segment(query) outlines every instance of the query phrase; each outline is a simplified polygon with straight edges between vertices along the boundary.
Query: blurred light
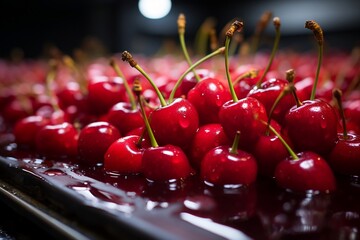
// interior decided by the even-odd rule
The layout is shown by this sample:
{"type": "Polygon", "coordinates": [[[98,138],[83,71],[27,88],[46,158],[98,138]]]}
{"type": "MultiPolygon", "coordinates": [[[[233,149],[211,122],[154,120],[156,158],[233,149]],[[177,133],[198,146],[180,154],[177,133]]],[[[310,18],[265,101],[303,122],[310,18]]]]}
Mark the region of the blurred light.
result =
{"type": "Polygon", "coordinates": [[[171,0],[139,0],[138,6],[139,10],[144,17],[152,19],[159,19],[164,17],[170,12],[172,5],[171,0]]]}

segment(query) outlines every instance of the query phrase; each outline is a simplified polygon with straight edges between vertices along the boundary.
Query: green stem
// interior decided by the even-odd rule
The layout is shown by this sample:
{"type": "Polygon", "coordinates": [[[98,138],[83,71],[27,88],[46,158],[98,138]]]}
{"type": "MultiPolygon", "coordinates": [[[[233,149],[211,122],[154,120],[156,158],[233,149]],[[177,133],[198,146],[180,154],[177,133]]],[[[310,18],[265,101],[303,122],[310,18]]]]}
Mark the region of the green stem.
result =
{"type": "Polygon", "coordinates": [[[238,102],[238,98],[237,98],[231,78],[229,70],[229,53],[228,53],[230,41],[231,40],[230,37],[226,36],[225,45],[225,69],[228,82],[229,88],[232,98],[234,102],[238,102]]]}
{"type": "Polygon", "coordinates": [[[279,139],[288,151],[291,156],[294,160],[298,160],[299,158],[296,154],[286,142],[280,134],[269,124],[268,124],[262,120],[260,120],[260,121],[268,126],[268,127],[279,139]]]}
{"type": "Polygon", "coordinates": [[[318,51],[318,63],[316,73],[315,79],[311,94],[310,99],[310,100],[314,100],[315,99],[316,89],[319,77],[320,70],[322,62],[323,52],[323,44],[319,44],[318,51]]]}
{"type": "MultiPolygon", "coordinates": [[[[192,66],[192,62],[189,56],[185,42],[184,38],[184,34],[179,34],[180,43],[186,60],[189,66],[192,66]]],[[[195,69],[192,69],[192,73],[193,72],[195,77],[198,82],[201,80],[199,75],[196,73],[195,69]]]]}
{"type": "Polygon", "coordinates": [[[259,88],[260,88],[261,84],[266,76],[272,64],[273,60],[275,56],[276,51],[277,51],[280,39],[281,34],[280,33],[280,27],[276,27],[276,35],[274,43],[270,57],[270,59],[266,68],[263,74],[256,84],[256,87],[259,88]]]}
{"type": "Polygon", "coordinates": [[[141,92],[141,87],[139,82],[135,82],[137,83],[134,83],[134,90],[137,96],[139,105],[140,105],[140,109],[144,120],[146,129],[148,133],[150,141],[152,147],[157,147],[159,146],[156,140],[150,125],[149,121],[142,103],[141,92]]]}
{"type": "Polygon", "coordinates": [[[238,154],[238,148],[240,137],[240,131],[237,131],[235,135],[234,139],[230,152],[232,154],[238,154]]]}
{"type": "Polygon", "coordinates": [[[223,53],[225,48],[224,47],[220,47],[222,48],[219,48],[215,51],[211,53],[199,60],[188,68],[180,77],[177,81],[169,96],[168,103],[170,103],[173,101],[175,93],[178,88],[182,82],[182,81],[187,74],[193,70],[193,69],[207,60],[215,56],[223,53]]]}

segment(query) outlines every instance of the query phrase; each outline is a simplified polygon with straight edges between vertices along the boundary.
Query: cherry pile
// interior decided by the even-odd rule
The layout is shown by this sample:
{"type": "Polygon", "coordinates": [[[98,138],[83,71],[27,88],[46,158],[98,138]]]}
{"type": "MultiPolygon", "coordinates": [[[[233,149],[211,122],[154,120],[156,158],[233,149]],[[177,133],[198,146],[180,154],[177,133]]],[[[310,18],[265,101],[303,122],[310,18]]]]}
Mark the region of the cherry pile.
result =
{"type": "MultiPolygon", "coordinates": [[[[313,31],[319,47],[318,54],[311,50],[301,53],[278,49],[280,33],[280,18],[274,17],[273,22],[277,33],[272,53],[264,52],[251,52],[240,56],[229,52],[233,37],[245,27],[242,22],[234,21],[226,33],[224,46],[215,49],[195,63],[189,58],[183,38],[181,42],[185,56],[168,55],[159,57],[132,56],[127,50],[108,58],[91,59],[87,61],[73,60],[70,56],[62,55],[46,60],[12,62],[3,60],[0,65],[0,83],[1,134],[12,134],[18,149],[32,151],[40,157],[65,161],[69,159],[84,166],[99,166],[109,173],[122,175],[133,174],[143,175],[150,181],[180,181],[192,175],[199,175],[206,185],[226,187],[252,185],[260,175],[273,180],[281,187],[297,192],[318,192],[327,193],[336,190],[336,175],[356,176],[360,175],[360,125],[359,52],[356,48],[351,54],[339,51],[323,53],[324,40],[320,26],[314,21],[307,21],[304,26],[313,31]]],[[[179,20],[180,29],[184,27],[179,20]]]]}

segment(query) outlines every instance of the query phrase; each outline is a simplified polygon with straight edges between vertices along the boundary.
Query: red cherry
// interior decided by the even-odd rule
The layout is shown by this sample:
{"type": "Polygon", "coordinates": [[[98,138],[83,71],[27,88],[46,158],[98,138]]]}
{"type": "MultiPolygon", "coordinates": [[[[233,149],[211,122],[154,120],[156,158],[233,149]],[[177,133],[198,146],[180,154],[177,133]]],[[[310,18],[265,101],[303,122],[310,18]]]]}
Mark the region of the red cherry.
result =
{"type": "MultiPolygon", "coordinates": [[[[257,173],[257,164],[255,159],[253,155],[245,151],[238,149],[237,143],[236,146],[230,147],[232,146],[225,145],[216,147],[207,152],[202,161],[201,164],[200,174],[202,179],[207,183],[214,185],[219,185],[223,186],[230,185],[249,185],[256,181],[257,173]]],[[[237,135],[235,141],[238,141],[239,136],[237,135]]]]}
{"type": "Polygon", "coordinates": [[[71,124],[67,122],[64,122],[59,124],[50,124],[45,126],[40,130],[36,136],[36,150],[42,155],[49,157],[59,158],[66,157],[73,157],[77,156],[78,136],[78,132],[76,128],[71,124]]]}
{"type": "Polygon", "coordinates": [[[122,137],[117,140],[110,145],[106,152],[104,156],[104,170],[114,173],[127,174],[134,174],[141,173],[142,166],[142,162],[143,148],[139,146],[139,141],[140,137],[136,135],[131,135],[122,137]]]}
{"type": "MultiPolygon", "coordinates": [[[[189,91],[194,87],[195,87],[198,82],[193,72],[191,72],[186,75],[181,84],[177,90],[174,97],[176,97],[187,96],[189,91]]],[[[214,73],[207,69],[196,69],[195,71],[198,76],[202,79],[201,81],[205,78],[214,78],[214,73]]]]}
{"type": "Polygon", "coordinates": [[[291,190],[295,192],[303,192],[312,191],[325,193],[329,192],[333,192],[336,188],[336,181],[332,170],[324,158],[314,152],[308,151],[297,153],[298,159],[294,159],[290,157],[279,163],[275,171],[275,177],[276,181],[282,188],[291,190]]]}
{"type": "Polygon", "coordinates": [[[340,116],[342,121],[342,131],[338,133],[338,139],[335,146],[331,151],[327,159],[335,172],[342,174],[349,175],[360,175],[360,163],[359,159],[360,153],[360,135],[356,134],[349,133],[347,129],[347,124],[344,112],[342,101],[342,92],[339,88],[335,88],[332,93],[334,99],[336,99],[339,109],[340,116]]]}
{"type": "Polygon", "coordinates": [[[84,164],[92,166],[104,162],[104,155],[110,145],[121,137],[121,135],[116,127],[111,124],[107,122],[102,121],[98,121],[89,124],[82,129],[79,134],[78,145],[79,161],[84,164]]]}
{"type": "Polygon", "coordinates": [[[193,167],[200,170],[201,162],[206,153],[217,146],[228,145],[231,143],[225,133],[223,128],[221,124],[217,123],[209,123],[199,127],[195,134],[191,145],[191,149],[189,151],[189,159],[191,162],[193,167]]]}
{"type": "MultiPolygon", "coordinates": [[[[264,132],[259,138],[255,144],[251,152],[254,156],[258,164],[258,170],[260,175],[269,177],[273,177],[277,164],[290,155],[287,149],[280,140],[278,136],[277,136],[271,132],[264,132]]],[[[272,127],[278,132],[282,131],[281,130],[281,125],[275,121],[272,120],[271,123],[272,127]]],[[[283,137],[289,145],[292,145],[290,140],[285,136],[283,137]]]]}
{"type": "Polygon", "coordinates": [[[193,137],[199,126],[199,119],[198,114],[194,106],[187,99],[177,98],[172,102],[165,106],[161,106],[153,111],[150,116],[150,124],[153,131],[154,135],[160,146],[163,145],[170,144],[178,146],[185,150],[189,148],[193,137]]]}
{"type": "Polygon", "coordinates": [[[294,148],[298,151],[310,150],[320,154],[328,153],[335,145],[337,138],[338,117],[334,108],[328,103],[320,99],[316,99],[312,100],[307,100],[303,101],[300,107],[295,106],[291,108],[285,117],[283,133],[288,136],[294,145],[294,148]]]}
{"type": "Polygon", "coordinates": [[[348,133],[345,138],[343,134],[339,133],[338,136],[338,140],[335,146],[329,154],[327,158],[329,163],[335,172],[342,174],[349,175],[360,175],[360,163],[359,159],[360,153],[360,135],[348,133]]]}
{"type": "Polygon", "coordinates": [[[142,117],[141,112],[138,108],[133,109],[132,105],[130,103],[126,102],[120,102],[111,107],[107,114],[107,121],[116,127],[120,132],[122,136],[124,136],[130,131],[136,128],[140,127],[144,125],[144,121],[142,117]]]}
{"type": "Polygon", "coordinates": [[[15,141],[20,148],[35,148],[35,146],[36,136],[40,129],[49,124],[50,120],[41,116],[32,115],[27,117],[23,118],[16,122],[14,127],[13,132],[15,139],[15,141]]]}
{"type": "Polygon", "coordinates": [[[122,78],[116,77],[110,79],[104,76],[104,78],[98,81],[93,81],[88,84],[88,100],[91,111],[95,114],[99,115],[104,114],[109,111],[112,106],[119,102],[127,102],[126,92],[121,79],[122,78]]]}
{"type": "Polygon", "coordinates": [[[180,147],[172,145],[164,145],[166,146],[151,147],[144,150],[142,162],[142,172],[146,178],[152,181],[164,181],[179,180],[184,179],[188,177],[193,174],[193,170],[190,165],[188,158],[180,147]]]}
{"type": "Polygon", "coordinates": [[[257,118],[267,122],[267,117],[266,110],[263,104],[258,100],[254,98],[250,97],[246,97],[235,102],[231,100],[225,103],[221,108],[219,112],[219,119],[220,123],[223,127],[225,132],[229,139],[234,139],[236,132],[239,131],[241,135],[239,145],[240,147],[244,147],[246,149],[250,149],[258,139],[266,130],[266,126],[258,121],[255,121],[254,117],[257,116],[257,118]]]}
{"type": "Polygon", "coordinates": [[[231,99],[231,95],[228,88],[220,80],[208,77],[208,78],[203,79],[199,82],[189,91],[187,95],[187,99],[194,105],[199,115],[200,124],[213,123],[219,123],[219,115],[218,113],[222,105],[226,102],[231,99]]]}
{"type": "MultiPolygon", "coordinates": [[[[287,80],[275,78],[271,78],[263,81],[259,88],[256,87],[249,91],[248,96],[253,97],[257,99],[265,106],[267,114],[269,115],[274,103],[278,97],[284,89],[288,84],[287,80]]],[[[296,104],[294,99],[291,94],[286,94],[288,95],[284,95],[272,112],[272,118],[280,123],[282,123],[285,115],[291,107],[296,104]]]]}

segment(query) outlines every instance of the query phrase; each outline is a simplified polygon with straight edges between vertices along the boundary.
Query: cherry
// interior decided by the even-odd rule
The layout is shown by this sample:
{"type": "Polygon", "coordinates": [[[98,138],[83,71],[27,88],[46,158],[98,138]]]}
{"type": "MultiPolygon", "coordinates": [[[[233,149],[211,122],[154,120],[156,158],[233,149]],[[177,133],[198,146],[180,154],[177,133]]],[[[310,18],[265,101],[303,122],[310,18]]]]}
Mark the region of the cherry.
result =
{"type": "Polygon", "coordinates": [[[360,163],[359,159],[360,153],[360,135],[353,133],[347,133],[347,127],[346,122],[343,110],[341,98],[342,94],[341,90],[337,89],[334,89],[333,94],[339,106],[340,111],[343,124],[343,131],[340,133],[338,133],[338,139],[335,146],[328,155],[327,159],[329,163],[335,172],[342,174],[349,175],[356,175],[356,176],[360,175],[360,163]]]}
{"type": "Polygon", "coordinates": [[[267,121],[267,116],[265,107],[260,101],[252,97],[243,98],[239,100],[237,97],[232,84],[231,77],[229,72],[228,53],[227,49],[230,42],[230,39],[234,32],[242,28],[243,23],[235,21],[228,30],[226,35],[225,50],[225,65],[228,84],[232,98],[233,99],[224,103],[219,110],[219,122],[223,127],[225,132],[229,139],[234,139],[237,132],[239,131],[241,135],[239,146],[244,148],[249,151],[253,145],[257,140],[259,136],[265,133],[266,127],[258,121],[254,121],[254,116],[256,116],[260,119],[267,121]]]}
{"type": "Polygon", "coordinates": [[[73,124],[66,122],[56,124],[49,124],[40,129],[37,134],[35,143],[37,152],[42,155],[46,157],[57,158],[72,157],[76,157],[78,153],[77,149],[78,145],[78,132],[76,128],[75,128],[73,124]]]}
{"type": "Polygon", "coordinates": [[[223,83],[223,82],[217,79],[211,78],[205,78],[199,82],[189,91],[187,95],[187,99],[194,105],[199,115],[200,124],[213,123],[219,123],[219,111],[222,105],[226,102],[232,98],[229,91],[223,83]]]}
{"type": "Polygon", "coordinates": [[[255,182],[257,175],[257,165],[256,160],[253,155],[245,151],[238,149],[239,138],[240,136],[240,132],[237,132],[232,146],[226,145],[219,146],[214,148],[207,152],[202,161],[201,164],[200,174],[202,179],[207,183],[213,185],[227,186],[228,185],[249,185],[255,182]]]}
{"type": "Polygon", "coordinates": [[[15,139],[15,141],[20,148],[28,148],[33,149],[35,148],[35,144],[36,136],[40,129],[49,124],[50,120],[41,116],[31,115],[32,116],[25,117],[16,122],[14,126],[13,132],[15,139]]]}
{"type": "Polygon", "coordinates": [[[163,182],[175,180],[181,180],[186,178],[193,174],[193,170],[187,157],[183,150],[179,147],[171,144],[167,144],[163,146],[159,146],[157,142],[151,127],[147,116],[143,107],[140,94],[142,90],[140,83],[138,81],[134,83],[133,89],[138,98],[139,103],[144,120],[147,132],[151,143],[151,147],[145,148],[143,153],[142,162],[142,172],[147,179],[151,181],[156,181],[163,182]]]}
{"type": "Polygon", "coordinates": [[[205,124],[200,126],[196,132],[192,141],[191,147],[189,151],[189,158],[193,167],[200,170],[201,162],[205,154],[213,148],[223,145],[229,145],[230,142],[221,124],[217,123],[211,123],[205,124]]]}
{"type": "Polygon", "coordinates": [[[140,127],[144,125],[144,121],[142,117],[141,113],[138,108],[133,109],[130,103],[126,102],[119,102],[110,108],[106,116],[107,121],[113,125],[118,129],[122,136],[124,136],[130,131],[136,128],[140,127]]]}
{"type": "Polygon", "coordinates": [[[122,174],[136,174],[141,173],[142,167],[142,162],[143,148],[139,145],[140,136],[134,135],[129,135],[120,138],[111,144],[107,150],[104,155],[104,170],[108,172],[122,174]]]}
{"type": "Polygon", "coordinates": [[[107,121],[117,127],[123,137],[130,131],[136,128],[143,126],[144,122],[140,111],[137,105],[134,97],[130,87],[126,79],[118,66],[115,62],[115,59],[111,59],[110,64],[118,75],[120,77],[123,79],[124,85],[130,102],[119,102],[112,106],[109,110],[106,116],[107,121]]]}
{"type": "MultiPolygon", "coordinates": [[[[281,141],[278,136],[267,130],[267,131],[262,134],[258,139],[251,151],[256,160],[258,164],[258,171],[260,175],[268,177],[274,177],[274,173],[277,165],[287,157],[290,155],[288,151],[281,141]]],[[[270,124],[277,132],[281,132],[281,125],[275,121],[271,120],[270,124]]],[[[289,145],[292,145],[291,141],[285,136],[283,137],[289,145]]]]}
{"type": "Polygon", "coordinates": [[[303,101],[301,107],[293,106],[285,116],[284,123],[283,133],[289,137],[297,151],[304,151],[306,150],[313,151],[320,154],[327,154],[335,145],[337,138],[338,117],[333,106],[321,99],[316,99],[314,100],[307,100],[303,101]]]}
{"type": "Polygon", "coordinates": [[[111,124],[107,122],[101,121],[97,121],[91,123],[87,125],[80,131],[78,140],[78,144],[79,162],[85,165],[92,166],[103,163],[104,159],[104,155],[110,145],[121,137],[121,135],[117,128],[111,124]]]}
{"type": "Polygon", "coordinates": [[[333,192],[336,188],[336,181],[332,170],[324,158],[318,154],[314,152],[308,151],[304,151],[297,154],[297,158],[290,157],[280,162],[277,166],[275,172],[275,178],[277,182],[281,187],[285,189],[289,189],[295,192],[305,192],[309,191],[320,192],[324,193],[333,192]]]}
{"type": "Polygon", "coordinates": [[[90,109],[92,113],[99,115],[106,114],[113,105],[119,102],[126,102],[127,98],[125,93],[125,89],[123,84],[123,80],[119,77],[109,77],[103,76],[100,80],[94,81],[89,82],[88,87],[88,103],[91,107],[90,109]]]}
{"type": "Polygon", "coordinates": [[[122,55],[124,61],[128,61],[130,65],[138,69],[149,81],[157,93],[161,104],[161,106],[152,111],[150,117],[150,122],[153,133],[159,144],[160,145],[170,144],[178,146],[185,150],[188,149],[192,139],[199,125],[199,117],[196,109],[191,102],[186,99],[178,98],[168,103],[167,103],[157,87],[152,80],[135,61],[132,57],[131,54],[125,51],[122,55]]]}
{"type": "MultiPolygon", "coordinates": [[[[276,78],[272,78],[265,81],[263,81],[259,88],[254,88],[250,90],[247,96],[256,98],[263,104],[266,109],[267,114],[269,115],[272,109],[274,103],[283,90],[288,85],[288,81],[281,79],[276,78]]],[[[292,106],[296,103],[291,95],[284,95],[273,110],[272,113],[272,118],[280,123],[282,123],[285,115],[292,106]]]]}
{"type": "MultiPolygon", "coordinates": [[[[270,125],[268,125],[269,129],[275,134],[284,145],[289,152],[290,156],[279,162],[275,169],[274,175],[276,183],[282,188],[290,190],[294,192],[299,192],[303,193],[311,191],[325,193],[333,192],[336,188],[336,181],[332,170],[324,158],[320,155],[312,151],[301,151],[296,154],[280,134],[270,125]]],[[[264,124],[266,123],[260,120],[264,124]]]]}

